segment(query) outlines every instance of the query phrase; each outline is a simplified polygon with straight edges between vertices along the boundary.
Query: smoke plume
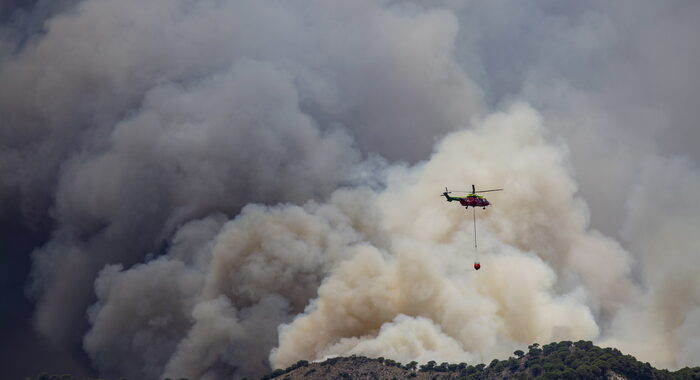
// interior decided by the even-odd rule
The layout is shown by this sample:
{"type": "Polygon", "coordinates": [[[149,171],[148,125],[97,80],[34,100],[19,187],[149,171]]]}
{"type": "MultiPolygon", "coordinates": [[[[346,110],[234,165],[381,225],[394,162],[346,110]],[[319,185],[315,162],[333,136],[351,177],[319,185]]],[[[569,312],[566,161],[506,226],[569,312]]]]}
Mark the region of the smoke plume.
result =
{"type": "Polygon", "coordinates": [[[699,5],[684,3],[639,2],[556,4],[546,1],[467,2],[358,1],[70,0],[0,7],[0,219],[4,231],[27,231],[29,237],[8,237],[7,247],[31,246],[31,271],[25,282],[33,307],[33,327],[59,349],[81,350],[101,376],[210,379],[252,376],[299,361],[354,354],[423,362],[431,360],[474,363],[503,357],[534,342],[586,339],[614,346],[665,368],[696,365],[700,352],[700,282],[695,274],[700,210],[693,196],[700,191],[697,139],[700,51],[697,46],[699,5]],[[504,187],[505,192],[488,194],[493,207],[475,210],[478,235],[474,235],[471,212],[438,197],[444,187],[459,189],[474,184],[482,188],[504,187]],[[482,270],[472,272],[476,237],[482,270]]]}
{"type": "Polygon", "coordinates": [[[203,220],[182,228],[190,239],[204,243],[180,251],[179,244],[161,258],[128,270],[108,266],[97,279],[98,302],[91,310],[91,329],[85,340],[89,355],[107,360],[100,368],[124,370],[122,362],[142,364],[127,373],[172,376],[181,373],[194,378],[216,378],[238,363],[242,375],[261,370],[260,353],[272,351],[271,364],[283,368],[301,359],[354,354],[390,357],[399,360],[435,360],[444,357],[468,362],[506,354],[528,342],[561,339],[594,339],[600,330],[594,316],[615,310],[622,301],[634,293],[629,278],[628,254],[608,238],[587,231],[582,203],[575,198],[572,180],[561,167],[562,150],[545,143],[540,119],[533,109],[519,104],[506,112],[490,116],[472,130],[448,134],[430,159],[412,167],[388,167],[386,188],[378,192],[366,188],[337,190],[325,204],[312,201],[302,206],[249,206],[210,237],[217,220],[203,220]],[[479,211],[484,272],[467,271],[473,259],[471,222],[462,207],[445,207],[434,190],[455,178],[477,178],[479,183],[502,183],[511,190],[502,202],[494,201],[502,211],[479,211]],[[605,271],[594,271],[589,260],[609,263],[605,271]],[[494,150],[508,153],[499,160],[483,160],[494,150]],[[268,333],[281,323],[279,343],[268,333]],[[169,360],[137,360],[150,357],[153,350],[169,360]],[[143,302],[145,310],[134,311],[133,306],[143,302]],[[178,278],[178,285],[162,278],[178,278]],[[210,235],[194,238],[196,232],[210,235]],[[455,162],[474,163],[456,166],[455,162]]]}

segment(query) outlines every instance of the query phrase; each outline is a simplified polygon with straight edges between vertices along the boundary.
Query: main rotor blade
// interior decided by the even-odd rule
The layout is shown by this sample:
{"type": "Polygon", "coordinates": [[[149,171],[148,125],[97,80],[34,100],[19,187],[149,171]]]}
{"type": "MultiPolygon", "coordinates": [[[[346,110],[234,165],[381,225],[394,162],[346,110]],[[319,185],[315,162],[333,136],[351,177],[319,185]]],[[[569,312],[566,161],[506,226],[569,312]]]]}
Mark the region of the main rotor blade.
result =
{"type": "Polygon", "coordinates": [[[476,193],[481,193],[488,192],[497,191],[501,191],[504,189],[492,189],[490,190],[484,190],[474,192],[476,193]]]}

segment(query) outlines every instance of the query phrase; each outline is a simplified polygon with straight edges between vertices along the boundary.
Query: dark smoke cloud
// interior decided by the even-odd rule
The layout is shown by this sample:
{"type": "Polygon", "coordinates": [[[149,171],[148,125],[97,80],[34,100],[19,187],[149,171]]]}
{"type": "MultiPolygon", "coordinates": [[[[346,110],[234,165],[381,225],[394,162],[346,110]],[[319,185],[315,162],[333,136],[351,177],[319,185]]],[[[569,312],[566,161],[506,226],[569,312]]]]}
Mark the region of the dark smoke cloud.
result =
{"type": "MultiPolygon", "coordinates": [[[[322,306],[330,289],[343,285],[358,292],[356,269],[373,262],[380,269],[361,303],[376,304],[393,291],[391,274],[410,263],[427,264],[400,243],[407,234],[448,262],[465,238],[447,244],[440,232],[429,233],[437,219],[447,231],[460,223],[431,208],[435,187],[492,180],[518,192],[510,206],[491,221],[495,258],[505,269],[518,262],[533,269],[527,300],[572,318],[572,326],[561,326],[533,317],[546,334],[515,336],[508,332],[520,323],[504,315],[503,327],[464,346],[469,339],[432,303],[428,315],[415,315],[400,307],[385,309],[381,318],[320,335],[308,357],[365,352],[399,359],[447,357],[473,361],[484,355],[504,355],[527,340],[578,336],[609,342],[655,361],[642,347],[658,342],[669,354],[655,363],[673,367],[697,362],[697,283],[691,274],[667,278],[695,252],[695,215],[684,207],[698,191],[697,129],[700,50],[697,44],[699,7],[696,2],[586,2],[456,1],[425,3],[376,1],[147,1],[86,0],[3,5],[0,14],[0,221],[22,235],[1,247],[19,247],[10,262],[24,274],[33,249],[30,288],[35,329],[61,348],[82,347],[102,374],[133,377],[184,376],[205,379],[258,375],[268,369],[271,349],[273,366],[286,364],[306,321],[326,321],[322,306]],[[446,142],[434,146],[447,133],[473,126],[476,120],[504,133],[473,135],[487,145],[447,154],[446,142]],[[509,177],[488,176],[515,157],[539,157],[551,173],[507,182],[530,170],[523,165],[509,177]],[[539,194],[555,200],[549,214],[518,206],[518,198],[537,203],[539,194]],[[423,179],[396,186],[401,170],[423,179]],[[669,188],[679,189],[676,197],[647,202],[669,188]],[[448,349],[437,353],[420,337],[431,337],[448,349]],[[538,111],[508,107],[515,101],[528,102],[538,111]],[[398,209],[418,203],[419,209],[375,211],[387,204],[398,209]],[[387,185],[406,201],[394,206],[387,185]],[[533,140],[549,154],[528,153],[533,140]],[[435,178],[423,166],[451,176],[435,178]],[[248,203],[287,205],[266,208],[248,203]],[[512,227],[515,220],[533,229],[512,227]],[[640,303],[625,299],[640,293],[640,303]],[[482,119],[500,108],[508,111],[482,119]],[[663,211],[666,219],[649,221],[663,211]]],[[[512,305],[494,295],[506,285],[495,280],[478,295],[484,304],[512,305]]],[[[456,283],[421,279],[445,297],[466,280],[457,276],[456,283]]],[[[496,320],[488,311],[474,320],[496,320]]],[[[439,267],[427,275],[445,275],[439,267]]]]}
{"type": "MultiPolygon", "coordinates": [[[[8,46],[0,75],[0,112],[3,116],[0,157],[0,201],[3,209],[23,215],[23,224],[52,230],[50,240],[34,253],[31,292],[37,300],[34,318],[37,329],[62,347],[78,344],[88,325],[83,313],[94,300],[93,280],[105,264],[118,263],[130,266],[165,248],[166,240],[181,223],[219,211],[233,216],[246,202],[297,202],[327,194],[340,183],[349,184],[365,169],[355,167],[362,154],[379,153],[393,159],[417,159],[431,150],[432,137],[454,128],[479,106],[473,87],[450,57],[457,24],[447,11],[422,12],[412,7],[387,9],[371,2],[344,5],[341,10],[324,3],[194,2],[112,2],[84,1],[44,22],[41,31],[33,33],[33,25],[9,35],[17,39],[8,46]]],[[[47,13],[43,4],[37,4],[34,14],[47,13]]]]}

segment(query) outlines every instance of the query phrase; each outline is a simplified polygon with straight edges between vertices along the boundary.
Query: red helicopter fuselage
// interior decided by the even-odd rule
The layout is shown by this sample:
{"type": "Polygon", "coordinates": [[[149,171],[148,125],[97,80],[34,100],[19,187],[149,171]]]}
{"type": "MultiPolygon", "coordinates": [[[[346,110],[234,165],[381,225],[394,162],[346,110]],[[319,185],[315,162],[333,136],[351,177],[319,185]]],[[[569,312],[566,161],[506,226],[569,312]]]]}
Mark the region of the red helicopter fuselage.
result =
{"type": "Polygon", "coordinates": [[[448,202],[457,201],[463,206],[466,207],[480,207],[484,208],[490,205],[489,201],[484,197],[479,195],[473,194],[461,197],[453,197],[446,194],[444,195],[448,202]]]}
{"type": "Polygon", "coordinates": [[[457,198],[462,206],[469,207],[485,207],[489,205],[489,201],[485,198],[481,196],[475,195],[469,195],[469,196],[457,198]]]}

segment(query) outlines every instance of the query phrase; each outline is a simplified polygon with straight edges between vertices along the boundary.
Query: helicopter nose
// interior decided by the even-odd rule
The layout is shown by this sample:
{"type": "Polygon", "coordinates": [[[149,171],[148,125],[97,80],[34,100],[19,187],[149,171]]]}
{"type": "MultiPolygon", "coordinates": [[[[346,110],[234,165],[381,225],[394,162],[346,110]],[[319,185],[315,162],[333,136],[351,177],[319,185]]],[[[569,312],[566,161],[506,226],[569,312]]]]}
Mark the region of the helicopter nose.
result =
{"type": "Polygon", "coordinates": [[[475,270],[479,270],[481,266],[480,263],[476,262],[474,264],[474,268],[475,270]]]}

